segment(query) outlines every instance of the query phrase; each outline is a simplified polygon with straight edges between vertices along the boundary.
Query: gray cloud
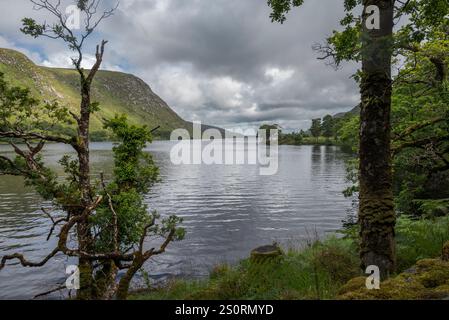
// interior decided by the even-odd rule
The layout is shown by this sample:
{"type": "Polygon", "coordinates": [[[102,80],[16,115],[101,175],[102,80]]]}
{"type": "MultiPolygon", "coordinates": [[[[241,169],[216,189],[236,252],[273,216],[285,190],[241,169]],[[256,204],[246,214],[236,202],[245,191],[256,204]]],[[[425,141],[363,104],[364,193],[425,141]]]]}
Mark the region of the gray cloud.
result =
{"type": "MultiPolygon", "coordinates": [[[[350,77],[356,66],[350,65],[337,72],[316,59],[316,53],[311,50],[313,43],[322,41],[338,26],[338,22],[343,16],[342,2],[333,0],[309,1],[301,8],[292,12],[284,25],[272,24],[269,18],[269,9],[264,0],[128,0],[122,2],[116,15],[105,22],[99,30],[101,36],[110,40],[106,58],[108,69],[119,69],[136,74],[142,78],[184,118],[222,126],[255,126],[263,122],[283,123],[290,130],[307,127],[309,119],[348,110],[358,102],[358,88],[350,77]]],[[[20,18],[27,15],[39,16],[30,6],[27,0],[3,0],[0,5],[1,12],[11,12],[0,21],[0,35],[9,42],[38,54],[33,56],[37,62],[55,66],[64,62],[61,58],[68,54],[62,45],[47,41],[41,42],[26,38],[17,31],[20,18]]]]}

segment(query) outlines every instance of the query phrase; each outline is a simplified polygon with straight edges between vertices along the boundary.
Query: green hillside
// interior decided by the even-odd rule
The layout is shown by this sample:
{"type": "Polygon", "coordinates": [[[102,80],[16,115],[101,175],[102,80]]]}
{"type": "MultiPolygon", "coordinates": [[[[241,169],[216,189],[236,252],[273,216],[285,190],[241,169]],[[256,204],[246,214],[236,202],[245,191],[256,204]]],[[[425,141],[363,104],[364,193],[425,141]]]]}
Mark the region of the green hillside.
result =
{"type": "MultiPolygon", "coordinates": [[[[172,130],[179,128],[186,128],[190,131],[192,124],[183,120],[158,96],[150,88],[144,81],[132,75],[118,72],[104,71],[99,71],[93,83],[93,101],[100,102],[100,111],[93,115],[91,123],[92,136],[96,139],[106,138],[106,133],[102,128],[101,119],[113,117],[117,113],[127,115],[130,121],[135,124],[145,124],[152,128],[161,126],[156,135],[160,138],[167,138],[172,130]]],[[[14,85],[29,88],[35,97],[43,101],[47,100],[51,101],[56,100],[61,104],[66,106],[75,112],[79,109],[79,79],[76,70],[48,68],[36,65],[22,53],[12,50],[0,48],[0,72],[4,73],[7,80],[14,85]]]]}

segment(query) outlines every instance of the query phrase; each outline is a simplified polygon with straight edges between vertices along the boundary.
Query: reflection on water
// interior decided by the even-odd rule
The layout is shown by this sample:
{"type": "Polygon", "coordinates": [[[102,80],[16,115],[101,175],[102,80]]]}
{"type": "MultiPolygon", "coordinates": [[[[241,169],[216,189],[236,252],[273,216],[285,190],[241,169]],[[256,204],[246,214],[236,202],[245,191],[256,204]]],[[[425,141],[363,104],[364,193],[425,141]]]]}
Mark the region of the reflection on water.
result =
{"type": "MultiPolygon", "coordinates": [[[[147,270],[154,279],[177,275],[199,277],[206,275],[213,265],[222,262],[234,262],[248,255],[249,251],[255,247],[275,241],[282,243],[300,242],[312,230],[322,234],[340,229],[342,219],[351,208],[351,201],[344,198],[341,193],[345,186],[344,154],[335,146],[279,146],[279,172],[273,176],[260,176],[258,166],[248,165],[172,165],[169,159],[170,149],[174,142],[156,142],[149,148],[161,170],[162,182],[154,187],[146,199],[151,210],[155,209],[164,215],[176,214],[183,217],[187,235],[184,241],[172,244],[165,255],[152,259],[146,266],[147,270]]],[[[48,220],[40,210],[42,202],[32,189],[24,186],[21,178],[0,176],[0,255],[16,252],[24,252],[29,259],[40,260],[56,245],[55,239],[45,242],[50,225],[48,220]]],[[[43,268],[29,269],[15,265],[6,267],[0,274],[0,298],[30,298],[65,281],[65,265],[74,263],[63,256],[58,256],[43,268]]],[[[94,143],[91,147],[93,172],[110,172],[113,164],[110,143],[94,143]]],[[[50,145],[45,151],[45,160],[55,166],[61,155],[71,150],[59,145],[50,145]]],[[[0,152],[6,152],[7,146],[0,146],[0,152]]]]}

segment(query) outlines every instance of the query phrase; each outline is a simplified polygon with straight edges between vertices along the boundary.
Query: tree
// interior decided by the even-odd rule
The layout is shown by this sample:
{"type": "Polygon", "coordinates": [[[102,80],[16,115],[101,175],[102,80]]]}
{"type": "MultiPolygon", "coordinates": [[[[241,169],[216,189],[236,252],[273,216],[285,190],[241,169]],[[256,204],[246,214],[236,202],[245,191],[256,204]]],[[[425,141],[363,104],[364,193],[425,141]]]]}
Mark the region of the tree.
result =
{"type": "Polygon", "coordinates": [[[151,141],[151,134],[147,127],[129,126],[123,116],[105,121],[105,127],[111,129],[122,143],[114,149],[115,167],[111,183],[107,183],[102,175],[97,181],[91,182],[89,140],[90,115],[98,109],[99,103],[91,101],[91,85],[102,63],[107,41],[102,40],[96,49],[95,62],[91,70],[86,71],[82,68],[83,56],[83,45],[101,21],[113,15],[115,7],[97,15],[100,0],[80,0],[74,2],[84,15],[84,27],[78,36],[68,26],[60,1],[31,0],[36,9],[49,11],[57,19],[54,24],[39,24],[31,18],[24,18],[22,32],[36,38],[43,37],[63,40],[78,55],[72,59],[80,79],[80,106],[78,114],[73,112],[55,102],[42,105],[30,95],[29,90],[11,87],[0,76],[0,138],[6,139],[17,155],[15,159],[2,156],[0,160],[0,174],[24,176],[26,183],[34,187],[43,198],[52,201],[54,209],[60,209],[67,214],[55,218],[47,208],[42,210],[53,222],[48,238],[59,228],[58,243],[55,249],[40,262],[31,262],[20,253],[4,256],[0,263],[0,272],[9,260],[18,260],[23,267],[41,267],[56,255],[61,253],[79,259],[80,281],[81,287],[76,296],[80,299],[110,298],[115,295],[119,298],[126,298],[129,283],[134,275],[151,256],[163,253],[170,242],[182,239],[184,231],[177,227],[181,220],[176,217],[165,218],[159,223],[159,216],[155,213],[148,215],[143,200],[144,195],[157,179],[157,170],[150,157],[142,151],[146,143],[151,141]],[[53,171],[46,167],[41,155],[44,145],[50,142],[62,143],[71,147],[77,153],[75,159],[66,155],[60,160],[68,179],[61,182],[53,171]],[[67,136],[54,133],[55,126],[64,122],[76,125],[77,135],[67,136]],[[149,236],[157,236],[163,239],[159,249],[144,250],[144,241],[149,236]],[[67,240],[74,231],[77,239],[76,248],[69,248],[67,240]],[[128,270],[117,285],[115,276],[118,270],[128,270]]]}
{"type": "MultiPolygon", "coordinates": [[[[334,47],[328,46],[320,49],[326,53],[326,57],[333,57],[337,64],[346,58],[353,56],[353,52],[348,51],[362,46],[362,72],[361,95],[362,105],[361,120],[363,124],[361,132],[360,159],[360,199],[359,220],[361,227],[361,257],[364,267],[373,264],[379,266],[384,276],[394,270],[394,217],[391,181],[389,126],[389,116],[391,93],[391,54],[387,44],[391,42],[388,38],[392,36],[393,18],[393,1],[363,0],[364,14],[362,21],[358,20],[358,26],[347,28],[345,34],[357,46],[349,48],[346,41],[343,47],[334,47]],[[365,26],[365,22],[368,17],[366,9],[371,5],[380,5],[382,1],[382,6],[380,16],[381,26],[379,30],[368,30],[365,26]],[[376,176],[380,178],[380,184],[373,180],[376,176]],[[362,34],[360,46],[359,34],[362,34]],[[369,58],[372,53],[374,58],[369,58]]],[[[274,9],[271,15],[272,20],[283,23],[286,19],[286,15],[293,7],[297,7],[303,4],[303,0],[268,0],[269,5],[274,9]]],[[[344,0],[346,11],[351,12],[361,1],[344,0]]],[[[347,20],[354,21],[354,16],[348,15],[347,20]]],[[[332,37],[328,42],[334,44],[332,37]]],[[[341,23],[347,24],[346,20],[341,23]]]]}
{"type": "MultiPolygon", "coordinates": [[[[432,31],[436,27],[441,27],[447,35],[447,15],[449,11],[449,2],[445,0],[417,0],[413,1],[373,0],[343,0],[346,16],[340,23],[346,28],[340,32],[334,31],[332,36],[327,39],[327,44],[313,47],[323,55],[319,59],[331,58],[335,66],[349,60],[361,62],[362,68],[354,78],[360,82],[361,94],[361,101],[359,149],[360,165],[359,171],[360,193],[359,222],[361,229],[361,247],[360,254],[363,268],[369,265],[376,265],[380,267],[383,278],[395,270],[395,254],[394,237],[395,215],[393,203],[390,137],[390,123],[392,80],[391,72],[392,58],[412,52],[420,52],[426,55],[436,75],[435,80],[441,82],[447,74],[443,61],[444,57],[431,51],[422,51],[422,46],[430,40],[432,31]],[[393,34],[393,23],[406,15],[408,21],[393,34]],[[362,9],[362,17],[357,16],[360,5],[362,9]]],[[[268,0],[269,5],[273,8],[271,19],[283,23],[286,19],[286,14],[293,8],[303,4],[303,0],[268,0]]]]}
{"type": "Polygon", "coordinates": [[[322,126],[321,119],[319,118],[312,120],[312,124],[310,130],[311,133],[313,137],[317,138],[321,136],[322,130],[322,126]]]}
{"type": "Polygon", "coordinates": [[[279,136],[279,144],[282,145],[300,145],[304,142],[303,141],[304,134],[300,132],[294,132],[290,133],[281,133],[279,136]]]}
{"type": "Polygon", "coordinates": [[[364,268],[374,264],[380,268],[381,274],[385,277],[394,272],[396,266],[395,243],[394,237],[395,217],[392,183],[391,156],[391,128],[390,124],[392,81],[391,77],[394,13],[394,1],[379,1],[367,0],[363,2],[362,35],[362,63],[361,88],[360,139],[359,156],[360,160],[359,193],[360,204],[359,211],[361,242],[361,257],[364,268]],[[367,23],[369,18],[368,9],[370,5],[377,5],[380,11],[379,16],[380,23],[379,28],[367,29],[367,23]]]}
{"type": "Polygon", "coordinates": [[[394,188],[397,196],[395,200],[396,206],[399,213],[410,213],[416,215],[432,216],[438,212],[449,195],[449,87],[447,83],[447,72],[449,65],[449,20],[442,24],[437,24],[428,28],[426,39],[420,43],[416,42],[413,50],[405,53],[404,66],[397,78],[394,86],[392,123],[393,127],[394,188]]]}
{"type": "MultiPolygon", "coordinates": [[[[46,10],[56,18],[56,22],[52,25],[46,23],[38,24],[33,18],[24,18],[22,32],[35,38],[42,37],[62,40],[77,54],[77,58],[72,58],[73,63],[80,76],[80,94],[81,98],[79,115],[71,114],[77,124],[78,136],[73,146],[77,153],[79,161],[78,168],[80,200],[79,208],[71,210],[71,215],[82,216],[84,209],[92,206],[92,193],[90,179],[89,154],[89,130],[90,116],[96,104],[92,104],[91,97],[91,84],[102,63],[106,41],[102,41],[97,47],[95,56],[96,60],[92,68],[87,74],[82,67],[83,57],[83,45],[99,24],[114,13],[114,8],[105,12],[96,20],[96,13],[99,2],[98,0],[88,1],[79,0],[74,2],[80,11],[86,15],[84,31],[79,38],[67,24],[67,20],[59,1],[55,2],[50,0],[31,0],[37,10],[46,10]]],[[[92,262],[88,259],[80,257],[79,266],[81,274],[82,288],[79,293],[79,297],[90,296],[89,292],[83,295],[84,290],[90,291],[92,287],[91,275],[93,271],[92,262]]],[[[92,243],[92,235],[89,229],[89,223],[86,218],[76,223],[78,242],[81,251],[89,251],[90,243],[92,243]]]]}
{"type": "MultiPolygon", "coordinates": [[[[121,252],[124,258],[130,247],[139,247],[132,254],[132,259],[121,259],[128,262],[127,266],[118,259],[102,260],[106,270],[112,269],[114,275],[116,267],[127,271],[119,282],[114,293],[118,299],[126,299],[130,283],[134,276],[150,258],[163,253],[170,242],[180,240],[184,237],[184,230],[177,227],[183,220],[173,215],[163,219],[160,225],[156,223],[160,217],[155,211],[149,216],[147,206],[144,202],[145,198],[154,182],[158,181],[159,171],[155,165],[150,154],[143,152],[146,144],[152,140],[151,133],[147,127],[131,126],[127,123],[125,115],[105,122],[105,128],[109,128],[122,143],[113,148],[115,164],[113,179],[107,187],[102,179],[103,195],[108,200],[101,204],[93,218],[94,226],[104,232],[98,233],[96,244],[96,251],[103,252],[121,252]],[[165,239],[159,249],[144,250],[144,241],[147,236],[158,236],[165,239]],[[115,227],[110,229],[111,221],[115,227]]],[[[109,287],[115,288],[113,279],[109,287]]]]}
{"type": "Polygon", "coordinates": [[[272,137],[271,136],[271,130],[277,130],[278,132],[278,136],[279,138],[282,134],[282,132],[280,126],[277,124],[264,124],[258,129],[265,132],[265,137],[263,138],[266,144],[266,145],[270,145],[272,137]]]}
{"type": "MultiPolygon", "coordinates": [[[[429,217],[445,211],[442,206],[449,195],[449,145],[448,136],[449,96],[447,84],[447,75],[442,77],[432,61],[437,57],[442,61],[442,70],[447,70],[449,63],[449,34],[446,33],[448,23],[431,27],[425,42],[415,44],[416,50],[404,54],[403,65],[400,71],[394,80],[392,106],[392,122],[393,186],[395,201],[395,207],[398,214],[405,214],[429,217]]],[[[337,129],[337,135],[340,142],[358,153],[358,142],[357,133],[359,129],[359,117],[348,114],[338,120],[337,129]]]]}
{"type": "Polygon", "coordinates": [[[321,127],[322,127],[322,135],[328,139],[334,136],[334,118],[330,115],[326,115],[323,119],[321,127]]]}

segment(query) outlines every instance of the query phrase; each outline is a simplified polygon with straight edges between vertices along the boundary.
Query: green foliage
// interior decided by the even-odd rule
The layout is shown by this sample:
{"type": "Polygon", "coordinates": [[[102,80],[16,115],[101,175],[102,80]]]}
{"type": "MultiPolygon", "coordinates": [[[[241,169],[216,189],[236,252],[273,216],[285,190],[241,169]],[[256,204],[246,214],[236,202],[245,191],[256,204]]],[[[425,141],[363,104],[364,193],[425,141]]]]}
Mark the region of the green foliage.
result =
{"type": "Polygon", "coordinates": [[[66,28],[61,24],[56,23],[52,25],[42,24],[38,24],[34,19],[30,18],[25,18],[22,20],[23,26],[20,30],[21,32],[34,38],[37,38],[46,35],[51,34],[51,37],[56,38],[60,38],[69,43],[69,47],[73,50],[75,50],[77,41],[76,37],[71,32],[67,32],[66,28]]]}
{"type": "Polygon", "coordinates": [[[395,175],[395,191],[397,195],[396,205],[399,211],[419,214],[419,210],[414,203],[415,199],[429,200],[449,197],[449,134],[449,91],[447,87],[447,70],[449,63],[449,57],[447,53],[449,49],[449,36],[443,30],[448,27],[437,26],[429,29],[422,30],[426,40],[421,43],[415,41],[413,45],[416,52],[406,54],[406,63],[397,78],[397,82],[394,88],[393,103],[393,148],[397,149],[394,159],[395,175]]]}
{"type": "Polygon", "coordinates": [[[335,125],[334,118],[330,115],[326,115],[323,119],[321,126],[322,134],[324,137],[329,138],[334,136],[335,132],[335,125]]]}
{"type": "Polygon", "coordinates": [[[20,30],[25,34],[29,35],[35,38],[41,36],[44,32],[47,26],[43,25],[37,24],[35,20],[31,18],[25,18],[22,20],[23,26],[20,30]]]}
{"type": "Polygon", "coordinates": [[[424,218],[434,218],[444,216],[449,216],[449,199],[436,199],[438,200],[430,199],[413,199],[413,203],[415,206],[417,211],[414,215],[422,216],[424,218]]]}
{"type": "Polygon", "coordinates": [[[96,142],[108,141],[112,141],[113,139],[113,137],[107,132],[109,131],[102,130],[100,131],[91,131],[90,136],[90,140],[96,142]]]}
{"type": "Polygon", "coordinates": [[[272,9],[272,14],[271,12],[270,17],[274,23],[274,21],[282,23],[285,22],[286,18],[286,14],[293,8],[291,7],[298,7],[302,5],[304,1],[305,0],[268,0],[268,4],[272,9]]]}
{"type": "MultiPolygon", "coordinates": [[[[449,216],[427,219],[422,218],[416,219],[410,216],[402,215],[397,220],[395,231],[396,235],[397,263],[397,271],[401,272],[413,266],[418,260],[430,258],[436,258],[440,256],[444,245],[449,239],[449,216]]],[[[359,242],[359,226],[356,224],[351,224],[341,231],[345,239],[355,244],[359,242]]]]}
{"type": "Polygon", "coordinates": [[[302,145],[304,141],[304,138],[305,134],[302,130],[299,132],[286,133],[282,132],[282,131],[279,125],[275,124],[264,124],[258,129],[261,130],[266,130],[266,139],[268,140],[270,137],[270,130],[278,130],[278,141],[279,145],[302,145]]]}
{"type": "Polygon", "coordinates": [[[302,145],[304,142],[304,135],[306,135],[302,132],[294,132],[290,133],[281,133],[279,137],[279,144],[282,145],[302,145]]]}
{"type": "MultiPolygon", "coordinates": [[[[99,5],[99,1],[91,0],[74,0],[73,3],[83,13],[85,13],[85,21],[86,25],[84,29],[84,34],[80,35],[79,39],[74,31],[67,26],[67,18],[60,9],[60,3],[56,5],[46,1],[37,2],[33,2],[36,10],[40,10],[44,9],[48,11],[58,19],[51,25],[46,23],[40,24],[31,18],[26,18],[22,19],[22,25],[21,32],[32,37],[36,38],[44,36],[53,39],[60,39],[67,43],[68,47],[72,50],[80,52],[84,42],[92,33],[101,20],[109,16],[114,10],[104,12],[100,19],[94,22],[92,20],[96,13],[99,5]]],[[[75,60],[74,63],[77,64],[81,62],[75,60]]]]}
{"type": "Polygon", "coordinates": [[[346,180],[351,184],[348,188],[343,191],[344,196],[348,198],[353,196],[357,193],[359,192],[358,178],[359,164],[359,160],[355,158],[346,161],[346,180]]]}
{"type": "MultiPolygon", "coordinates": [[[[160,224],[155,223],[161,218],[157,212],[148,213],[148,208],[144,201],[146,195],[155,182],[159,181],[159,171],[150,154],[144,151],[146,144],[152,141],[150,130],[145,126],[130,125],[125,116],[115,116],[114,118],[105,122],[105,128],[110,129],[121,143],[113,148],[115,163],[112,181],[108,185],[105,191],[111,196],[113,207],[117,215],[119,229],[118,232],[120,249],[124,250],[138,243],[146,227],[150,226],[147,230],[148,235],[165,236],[173,229],[177,229],[174,240],[182,240],[184,236],[184,230],[176,227],[183,221],[175,216],[162,219],[160,224]]],[[[93,226],[102,231],[97,243],[98,247],[104,250],[112,245],[113,231],[109,226],[114,214],[109,205],[105,203],[97,209],[97,213],[92,219],[93,226]]]]}
{"type": "MultiPolygon", "coordinates": [[[[415,45],[431,40],[435,29],[445,30],[446,35],[449,24],[447,17],[449,10],[449,5],[447,0],[413,0],[398,4],[395,8],[395,18],[400,18],[407,15],[407,22],[397,29],[394,35],[394,56],[401,54],[415,47],[415,45]]],[[[362,0],[342,0],[346,14],[340,22],[343,29],[333,31],[332,36],[329,37],[324,45],[315,45],[315,50],[319,52],[325,59],[331,58],[331,63],[338,67],[343,61],[361,61],[362,41],[362,20],[360,14],[360,7],[364,4],[362,0]]],[[[295,7],[301,6],[304,2],[303,0],[269,0],[268,3],[272,10],[270,17],[273,22],[285,23],[286,15],[295,7]]],[[[360,79],[361,73],[356,73],[355,78],[360,79]]]]}
{"type": "Polygon", "coordinates": [[[54,127],[61,123],[70,124],[73,122],[66,107],[61,106],[56,102],[49,102],[42,104],[32,96],[29,89],[18,87],[12,87],[8,85],[5,79],[4,74],[0,72],[0,127],[2,131],[37,132],[51,132],[54,127]]]}
{"type": "MultiPolygon", "coordinates": [[[[324,48],[316,46],[315,49],[323,54],[332,56],[333,60],[334,58],[333,64],[338,67],[342,62],[347,61],[361,61],[361,44],[360,40],[361,34],[360,30],[361,30],[359,22],[353,26],[349,26],[341,32],[334,31],[331,37],[327,39],[328,46],[330,47],[332,51],[325,51],[329,48],[324,48]]],[[[348,22],[346,21],[342,21],[342,25],[348,22]]]]}
{"type": "Polygon", "coordinates": [[[318,119],[314,119],[312,120],[312,124],[310,130],[311,133],[313,137],[317,138],[321,135],[322,131],[321,119],[320,118],[318,119]]]}
{"type": "MultiPolygon", "coordinates": [[[[447,54],[449,46],[449,37],[437,27],[433,32],[426,32],[427,41],[420,44],[414,42],[416,52],[407,53],[405,57],[405,64],[395,79],[392,101],[392,132],[394,155],[393,163],[394,169],[394,190],[397,209],[399,213],[409,213],[419,215],[423,212],[416,204],[414,200],[437,200],[449,197],[449,134],[449,92],[445,81],[438,81],[443,74],[434,64],[441,60],[446,70],[449,64],[449,58],[447,54]]],[[[349,114],[338,121],[337,138],[342,145],[356,153],[358,152],[358,144],[359,118],[349,114]]]]}
{"type": "Polygon", "coordinates": [[[95,102],[91,103],[91,104],[89,108],[89,112],[91,113],[94,113],[100,111],[100,103],[96,102],[95,102]]]}
{"type": "Polygon", "coordinates": [[[34,147],[29,144],[30,147],[35,148],[37,154],[32,156],[21,151],[16,145],[13,136],[18,135],[31,135],[31,139],[35,136],[35,140],[39,140],[40,134],[45,134],[52,133],[53,128],[62,122],[70,123],[71,122],[68,110],[56,103],[46,103],[41,106],[40,102],[32,97],[29,90],[23,88],[10,86],[5,80],[3,73],[0,73],[0,136],[5,137],[10,144],[18,153],[14,160],[9,159],[5,157],[0,157],[0,173],[10,175],[19,175],[24,177],[27,185],[34,186],[37,192],[46,200],[54,200],[56,205],[62,205],[66,204],[64,190],[70,189],[66,185],[57,183],[57,176],[53,171],[46,167],[41,157],[38,153],[45,143],[42,140],[34,147]]]}
{"type": "Polygon", "coordinates": [[[445,217],[434,219],[426,219],[414,220],[406,216],[403,216],[398,220],[396,228],[398,269],[400,271],[405,270],[413,265],[419,260],[427,258],[434,258],[440,256],[441,254],[444,243],[449,240],[449,217],[445,217]]]}
{"type": "Polygon", "coordinates": [[[77,6],[81,11],[85,11],[87,8],[87,7],[89,0],[78,0],[77,2],[77,6]]]}
{"type": "Polygon", "coordinates": [[[139,192],[146,193],[152,185],[158,178],[159,172],[153,161],[151,155],[143,151],[147,143],[151,143],[152,139],[150,130],[145,126],[142,127],[128,124],[125,116],[117,117],[106,122],[104,127],[111,129],[116,137],[123,143],[113,148],[115,163],[114,176],[115,174],[115,182],[119,188],[125,189],[130,188],[134,188],[139,192]]]}
{"type": "Polygon", "coordinates": [[[339,121],[339,128],[336,134],[337,136],[337,140],[348,150],[354,153],[358,153],[359,136],[359,132],[360,120],[359,116],[351,116],[349,115],[339,121]]]}

